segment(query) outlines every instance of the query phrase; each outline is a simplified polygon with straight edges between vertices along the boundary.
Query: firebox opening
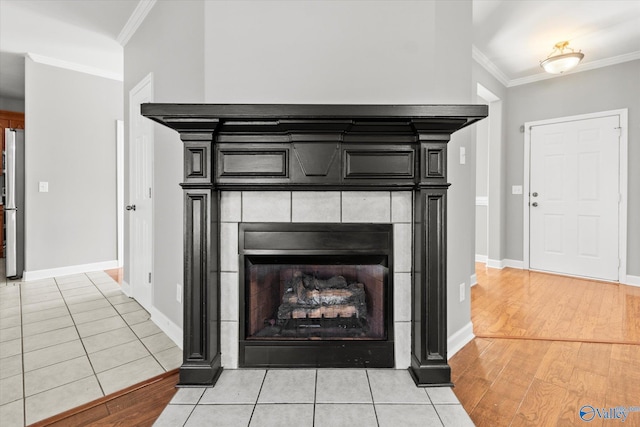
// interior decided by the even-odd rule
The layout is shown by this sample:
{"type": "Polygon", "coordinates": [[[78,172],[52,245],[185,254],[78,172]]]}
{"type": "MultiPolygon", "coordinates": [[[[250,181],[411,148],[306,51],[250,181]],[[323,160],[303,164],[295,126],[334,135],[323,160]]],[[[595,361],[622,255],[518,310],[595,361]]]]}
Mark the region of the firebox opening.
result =
{"type": "Polygon", "coordinates": [[[239,228],[240,284],[239,367],[394,367],[393,294],[393,224],[272,223],[240,223],[239,228]]]}
{"type": "Polygon", "coordinates": [[[250,256],[245,259],[245,284],[246,330],[245,335],[247,340],[383,340],[387,338],[386,310],[385,303],[388,287],[388,261],[385,256],[317,256],[250,256]]]}

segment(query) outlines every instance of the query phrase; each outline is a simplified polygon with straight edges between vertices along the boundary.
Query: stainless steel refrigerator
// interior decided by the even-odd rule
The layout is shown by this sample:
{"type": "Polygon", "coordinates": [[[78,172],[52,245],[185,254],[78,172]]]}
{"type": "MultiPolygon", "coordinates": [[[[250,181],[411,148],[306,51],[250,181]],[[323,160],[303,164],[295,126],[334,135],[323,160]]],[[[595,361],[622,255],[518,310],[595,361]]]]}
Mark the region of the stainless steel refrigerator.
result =
{"type": "Polygon", "coordinates": [[[25,161],[24,130],[12,129],[5,129],[4,173],[5,193],[4,215],[5,219],[5,241],[6,277],[14,280],[22,277],[24,269],[24,235],[25,175],[24,171],[25,161]]]}

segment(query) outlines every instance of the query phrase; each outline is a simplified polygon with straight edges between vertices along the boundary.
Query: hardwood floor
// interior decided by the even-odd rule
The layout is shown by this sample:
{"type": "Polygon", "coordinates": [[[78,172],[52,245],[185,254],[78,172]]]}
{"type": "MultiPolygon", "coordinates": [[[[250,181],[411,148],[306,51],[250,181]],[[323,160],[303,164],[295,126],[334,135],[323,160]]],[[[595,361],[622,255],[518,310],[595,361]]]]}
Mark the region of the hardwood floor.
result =
{"type": "MultiPolygon", "coordinates": [[[[472,288],[472,317],[476,338],[450,359],[455,393],[477,426],[551,426],[578,425],[585,422],[579,418],[579,409],[585,405],[601,408],[640,406],[640,289],[628,286],[512,269],[497,270],[485,268],[481,263],[477,268],[478,284],[472,288]]],[[[640,413],[629,413],[625,425],[640,426],[640,413]]],[[[596,416],[588,425],[602,426],[604,421],[596,416]]]]}
{"type": "Polygon", "coordinates": [[[31,425],[30,427],[56,426],[63,427],[90,426],[132,426],[143,427],[152,426],[177,391],[176,386],[179,374],[177,369],[165,373],[142,383],[87,404],[31,425]]]}

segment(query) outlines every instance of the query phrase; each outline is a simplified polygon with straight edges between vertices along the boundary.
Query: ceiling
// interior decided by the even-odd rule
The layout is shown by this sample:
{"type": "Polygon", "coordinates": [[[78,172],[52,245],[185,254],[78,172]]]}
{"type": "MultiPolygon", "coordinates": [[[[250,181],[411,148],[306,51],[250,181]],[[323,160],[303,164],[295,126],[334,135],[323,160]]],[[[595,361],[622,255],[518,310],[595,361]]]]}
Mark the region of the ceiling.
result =
{"type": "MultiPolygon", "coordinates": [[[[568,40],[571,47],[584,53],[586,57],[573,73],[640,58],[640,2],[636,0],[518,0],[473,0],[473,57],[507,87],[553,77],[543,73],[538,62],[547,57],[556,42],[568,40]]],[[[27,52],[110,72],[114,75],[122,75],[122,47],[119,42],[124,28],[138,5],[139,0],[0,0],[0,96],[19,99],[24,98],[24,56],[27,52]]]]}

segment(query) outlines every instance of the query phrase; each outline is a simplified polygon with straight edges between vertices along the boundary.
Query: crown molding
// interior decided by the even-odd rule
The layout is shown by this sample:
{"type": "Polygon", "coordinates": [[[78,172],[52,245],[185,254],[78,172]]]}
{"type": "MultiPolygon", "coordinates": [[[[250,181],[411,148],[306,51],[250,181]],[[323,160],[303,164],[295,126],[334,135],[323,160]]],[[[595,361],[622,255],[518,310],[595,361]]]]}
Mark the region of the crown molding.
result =
{"type": "Polygon", "coordinates": [[[509,85],[509,80],[507,76],[494,64],[490,61],[488,57],[483,53],[474,45],[472,45],[472,58],[477,62],[488,72],[507,88],[509,85]]]}
{"type": "Polygon", "coordinates": [[[140,0],[138,4],[119,34],[117,38],[118,43],[123,46],[126,45],[142,23],[153,7],[156,4],[157,0],[140,0]]]}
{"type": "Polygon", "coordinates": [[[26,57],[37,63],[47,65],[92,75],[118,81],[123,82],[123,74],[85,65],[67,61],[38,54],[32,53],[27,53],[26,57]]]}
{"type": "Polygon", "coordinates": [[[585,63],[566,73],[559,75],[554,75],[546,73],[541,73],[534,75],[516,79],[509,81],[508,87],[512,87],[526,84],[549,79],[560,77],[564,75],[577,73],[605,67],[631,61],[640,59],[640,51],[636,51],[630,53],[585,63]]]}
{"type": "Polygon", "coordinates": [[[571,71],[559,75],[555,75],[543,72],[525,77],[514,79],[510,79],[475,46],[472,46],[472,58],[488,72],[499,81],[507,88],[560,77],[564,75],[577,73],[605,67],[631,61],[640,59],[640,51],[636,51],[630,53],[602,59],[581,64],[571,71]]]}

